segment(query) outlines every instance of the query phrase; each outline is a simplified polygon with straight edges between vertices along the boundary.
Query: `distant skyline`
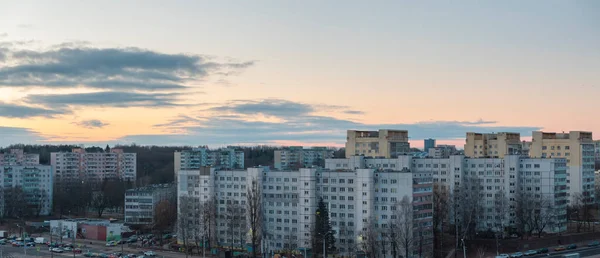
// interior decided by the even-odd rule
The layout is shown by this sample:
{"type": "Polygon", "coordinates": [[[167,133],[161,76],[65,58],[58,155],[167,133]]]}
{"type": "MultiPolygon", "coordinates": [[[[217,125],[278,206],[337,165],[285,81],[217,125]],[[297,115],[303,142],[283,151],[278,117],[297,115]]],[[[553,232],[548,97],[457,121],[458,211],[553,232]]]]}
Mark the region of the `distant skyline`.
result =
{"type": "Polygon", "coordinates": [[[187,1],[98,1],[4,1],[0,6],[0,146],[18,143],[61,143],[95,145],[116,144],[213,146],[266,144],[271,145],[316,145],[343,146],[347,129],[404,129],[409,131],[412,146],[422,148],[424,138],[436,138],[438,144],[454,144],[462,148],[466,132],[519,132],[525,140],[534,130],[557,131],[583,130],[600,135],[600,121],[595,119],[600,93],[600,18],[600,1],[462,1],[458,3],[443,1],[414,2],[402,1],[301,1],[209,2],[187,1]]]}

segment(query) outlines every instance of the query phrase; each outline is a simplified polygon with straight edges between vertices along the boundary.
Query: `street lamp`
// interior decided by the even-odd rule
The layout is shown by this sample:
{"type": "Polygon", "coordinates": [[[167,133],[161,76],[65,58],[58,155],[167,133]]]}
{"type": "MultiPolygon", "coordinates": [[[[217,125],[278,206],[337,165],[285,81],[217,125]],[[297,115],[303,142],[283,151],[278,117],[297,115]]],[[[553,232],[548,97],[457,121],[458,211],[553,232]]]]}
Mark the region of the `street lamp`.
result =
{"type": "Polygon", "coordinates": [[[466,255],[466,248],[464,240],[464,238],[461,239],[461,240],[463,247],[463,258],[467,258],[466,255]]]}

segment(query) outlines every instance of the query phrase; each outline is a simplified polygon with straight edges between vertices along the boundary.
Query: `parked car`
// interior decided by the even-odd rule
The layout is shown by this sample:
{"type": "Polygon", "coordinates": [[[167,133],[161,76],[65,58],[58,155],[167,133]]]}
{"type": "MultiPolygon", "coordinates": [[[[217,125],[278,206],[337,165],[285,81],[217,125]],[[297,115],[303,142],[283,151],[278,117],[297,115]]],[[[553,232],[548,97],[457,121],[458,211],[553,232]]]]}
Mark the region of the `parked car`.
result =
{"type": "Polygon", "coordinates": [[[541,248],[537,250],[539,254],[540,253],[548,253],[549,252],[548,248],[541,248]]]}
{"type": "Polygon", "coordinates": [[[588,243],[588,247],[590,247],[599,246],[600,244],[600,242],[598,241],[593,241],[588,243]]]}
{"type": "Polygon", "coordinates": [[[507,258],[511,257],[507,254],[501,254],[497,256],[495,257],[497,258],[507,258]]]}
{"type": "Polygon", "coordinates": [[[578,248],[577,247],[577,245],[575,244],[572,244],[568,245],[566,249],[571,250],[578,248]]]}
{"type": "Polygon", "coordinates": [[[59,248],[53,248],[49,251],[57,253],[62,253],[64,252],[63,249],[59,248]]]}
{"type": "Polygon", "coordinates": [[[523,256],[523,253],[519,252],[514,252],[516,253],[513,253],[509,256],[512,258],[518,258],[523,256]]]}
{"type": "Polygon", "coordinates": [[[29,247],[35,247],[35,243],[33,242],[27,242],[25,245],[29,247]]]}
{"type": "Polygon", "coordinates": [[[525,252],[524,255],[527,256],[536,255],[538,252],[535,250],[529,250],[525,252]]]}
{"type": "Polygon", "coordinates": [[[559,246],[553,249],[556,251],[562,251],[566,250],[566,247],[564,246],[559,246]]]}
{"type": "Polygon", "coordinates": [[[81,254],[82,252],[82,250],[78,248],[72,250],[73,252],[73,253],[77,254],[81,254]]]}
{"type": "Polygon", "coordinates": [[[107,248],[108,247],[115,246],[118,244],[114,241],[110,241],[106,243],[107,248]]]}
{"type": "Polygon", "coordinates": [[[63,250],[69,252],[73,250],[72,248],[68,247],[64,247],[63,250]]]}
{"type": "Polygon", "coordinates": [[[155,255],[157,254],[152,251],[148,251],[144,252],[145,257],[146,256],[151,256],[149,257],[157,256],[155,255]]]}
{"type": "Polygon", "coordinates": [[[24,245],[23,242],[17,241],[16,241],[12,243],[12,246],[16,247],[20,247],[24,245]]]}

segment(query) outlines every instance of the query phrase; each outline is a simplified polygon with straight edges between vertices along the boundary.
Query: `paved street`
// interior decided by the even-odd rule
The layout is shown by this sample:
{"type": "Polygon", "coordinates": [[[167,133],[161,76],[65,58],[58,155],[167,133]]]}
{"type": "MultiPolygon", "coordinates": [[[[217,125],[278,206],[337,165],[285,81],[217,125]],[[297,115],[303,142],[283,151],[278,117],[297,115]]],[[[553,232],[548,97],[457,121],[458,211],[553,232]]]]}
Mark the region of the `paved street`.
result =
{"type": "MultiPolygon", "coordinates": [[[[84,257],[83,254],[79,254],[73,255],[74,254],[69,252],[59,253],[50,253],[47,246],[43,245],[38,245],[35,247],[27,247],[26,250],[22,247],[15,247],[8,245],[0,246],[2,254],[1,258],[12,258],[35,257],[84,257]],[[27,254],[25,257],[25,251],[27,254]]],[[[94,245],[86,248],[82,248],[83,252],[84,253],[88,251],[97,253],[101,253],[110,254],[116,252],[121,252],[121,246],[113,247],[107,247],[98,245],[94,245]]],[[[166,252],[154,251],[157,253],[157,257],[172,258],[179,258],[186,256],[183,254],[170,252],[166,252]]],[[[135,250],[128,248],[124,248],[124,253],[130,254],[128,253],[140,254],[141,249],[135,250]]]]}

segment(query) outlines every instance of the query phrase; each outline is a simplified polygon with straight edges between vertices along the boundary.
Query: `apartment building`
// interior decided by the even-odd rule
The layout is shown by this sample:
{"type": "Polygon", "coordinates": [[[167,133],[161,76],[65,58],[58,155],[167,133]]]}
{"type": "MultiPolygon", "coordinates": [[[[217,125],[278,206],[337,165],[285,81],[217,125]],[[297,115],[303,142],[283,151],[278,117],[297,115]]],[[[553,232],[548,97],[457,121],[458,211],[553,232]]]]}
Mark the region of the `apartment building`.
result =
{"type": "Polygon", "coordinates": [[[136,158],[136,153],[126,153],[121,149],[112,149],[108,152],[87,152],[83,149],[77,148],[69,152],[55,152],[51,153],[51,163],[56,181],[88,180],[94,182],[100,182],[105,179],[118,179],[135,181],[137,177],[136,158]]]}
{"type": "Polygon", "coordinates": [[[180,170],[189,170],[198,169],[205,166],[211,166],[223,169],[244,169],[244,152],[235,150],[236,148],[230,147],[214,150],[209,150],[208,147],[198,147],[191,150],[178,151],[174,153],[174,165],[175,181],[177,182],[178,175],[180,170]]]}
{"type": "Polygon", "coordinates": [[[408,131],[404,130],[397,130],[381,129],[377,131],[367,131],[347,130],[347,141],[345,146],[346,158],[357,155],[360,155],[368,157],[378,157],[389,158],[410,153],[410,144],[408,140],[408,131]]]}
{"type": "Polygon", "coordinates": [[[452,155],[456,155],[458,152],[455,146],[453,145],[439,145],[437,146],[429,149],[427,153],[428,155],[426,156],[433,158],[448,158],[452,155]]]}
{"type": "MultiPolygon", "coordinates": [[[[11,205],[18,205],[13,202],[25,201],[29,212],[33,215],[49,215],[52,210],[53,186],[52,167],[48,165],[5,165],[0,167],[0,184],[3,188],[0,195],[1,214],[5,216],[13,216],[9,210],[11,205]],[[22,197],[11,196],[14,194],[21,196],[22,192],[22,197]]],[[[21,217],[22,214],[15,214],[21,217]]]]}
{"type": "Polygon", "coordinates": [[[570,201],[573,201],[579,194],[583,195],[586,202],[594,202],[594,170],[595,156],[594,145],[591,132],[575,131],[571,131],[567,133],[561,133],[534,131],[532,134],[532,142],[529,154],[530,157],[541,158],[562,158],[566,159],[568,168],[567,189],[570,196],[570,201]]]}
{"type": "Polygon", "coordinates": [[[506,155],[520,154],[521,148],[520,134],[518,133],[503,132],[495,133],[482,133],[466,132],[466,142],[464,146],[464,150],[465,156],[473,158],[484,158],[482,157],[502,158],[506,155]]]}
{"type": "Polygon", "coordinates": [[[274,168],[279,170],[283,170],[296,169],[303,167],[319,166],[323,167],[325,160],[329,158],[333,158],[334,150],[326,147],[320,147],[304,148],[301,146],[290,146],[279,150],[275,150],[274,155],[274,168]]]}
{"type": "Polygon", "coordinates": [[[437,147],[436,146],[436,140],[434,139],[429,138],[424,140],[424,152],[429,152],[429,149],[437,147]]]}
{"type": "MultiPolygon", "coordinates": [[[[355,254],[359,239],[366,237],[365,231],[374,230],[381,236],[387,233],[393,222],[398,202],[407,197],[411,202],[414,212],[411,218],[416,229],[414,234],[419,236],[419,244],[411,251],[416,255],[420,250],[423,254],[431,251],[432,191],[431,175],[424,174],[422,178],[404,170],[378,170],[370,168],[351,169],[354,159],[339,159],[336,164],[345,164],[345,169],[337,169],[317,168],[302,168],[298,170],[280,171],[270,171],[267,167],[249,168],[245,170],[218,170],[214,168],[204,168],[197,170],[180,170],[178,186],[178,196],[194,198],[187,203],[207,202],[216,198],[217,204],[216,240],[222,246],[242,246],[246,244],[249,224],[229,221],[227,219],[232,206],[246,207],[248,189],[254,180],[260,184],[263,192],[263,216],[265,227],[263,239],[267,250],[277,250],[288,249],[305,250],[311,248],[311,226],[315,221],[315,214],[320,198],[328,204],[331,224],[336,234],[336,246],[340,254],[349,256],[355,254]],[[232,224],[245,226],[243,228],[231,229],[232,224]]],[[[179,207],[179,216],[186,216],[186,211],[179,207]]],[[[389,244],[385,255],[390,256],[389,244]]],[[[325,164],[331,164],[331,159],[327,159],[325,164]]]]}
{"type": "Polygon", "coordinates": [[[11,149],[6,153],[0,153],[0,166],[24,165],[39,165],[39,154],[28,153],[24,153],[23,149],[11,149]]]}
{"type": "Polygon", "coordinates": [[[170,204],[175,205],[176,203],[176,186],[172,184],[157,184],[133,189],[128,189],[125,193],[124,201],[125,205],[124,215],[125,223],[135,225],[151,225],[155,222],[156,208],[159,203],[166,201],[170,202],[170,204]]]}
{"type": "Polygon", "coordinates": [[[595,140],[594,143],[595,156],[595,160],[596,162],[600,162],[600,140],[595,140]]]}
{"type": "Polygon", "coordinates": [[[566,231],[566,211],[567,196],[566,183],[566,159],[530,158],[517,155],[508,155],[503,158],[470,158],[460,155],[454,155],[447,158],[421,158],[410,156],[400,156],[394,159],[382,159],[358,157],[352,157],[346,162],[334,159],[327,160],[326,168],[347,169],[365,168],[378,169],[408,170],[415,176],[431,176],[436,187],[442,192],[459,194],[464,189],[470,189],[467,194],[475,194],[470,199],[479,201],[473,205],[481,207],[477,226],[477,231],[500,231],[504,229],[516,227],[516,207],[518,200],[527,197],[532,203],[539,202],[553,205],[543,205],[539,208],[545,214],[553,215],[544,231],[553,233],[566,231]],[[481,191],[472,191],[473,187],[481,191]],[[502,205],[500,212],[497,205],[502,205]]]}

